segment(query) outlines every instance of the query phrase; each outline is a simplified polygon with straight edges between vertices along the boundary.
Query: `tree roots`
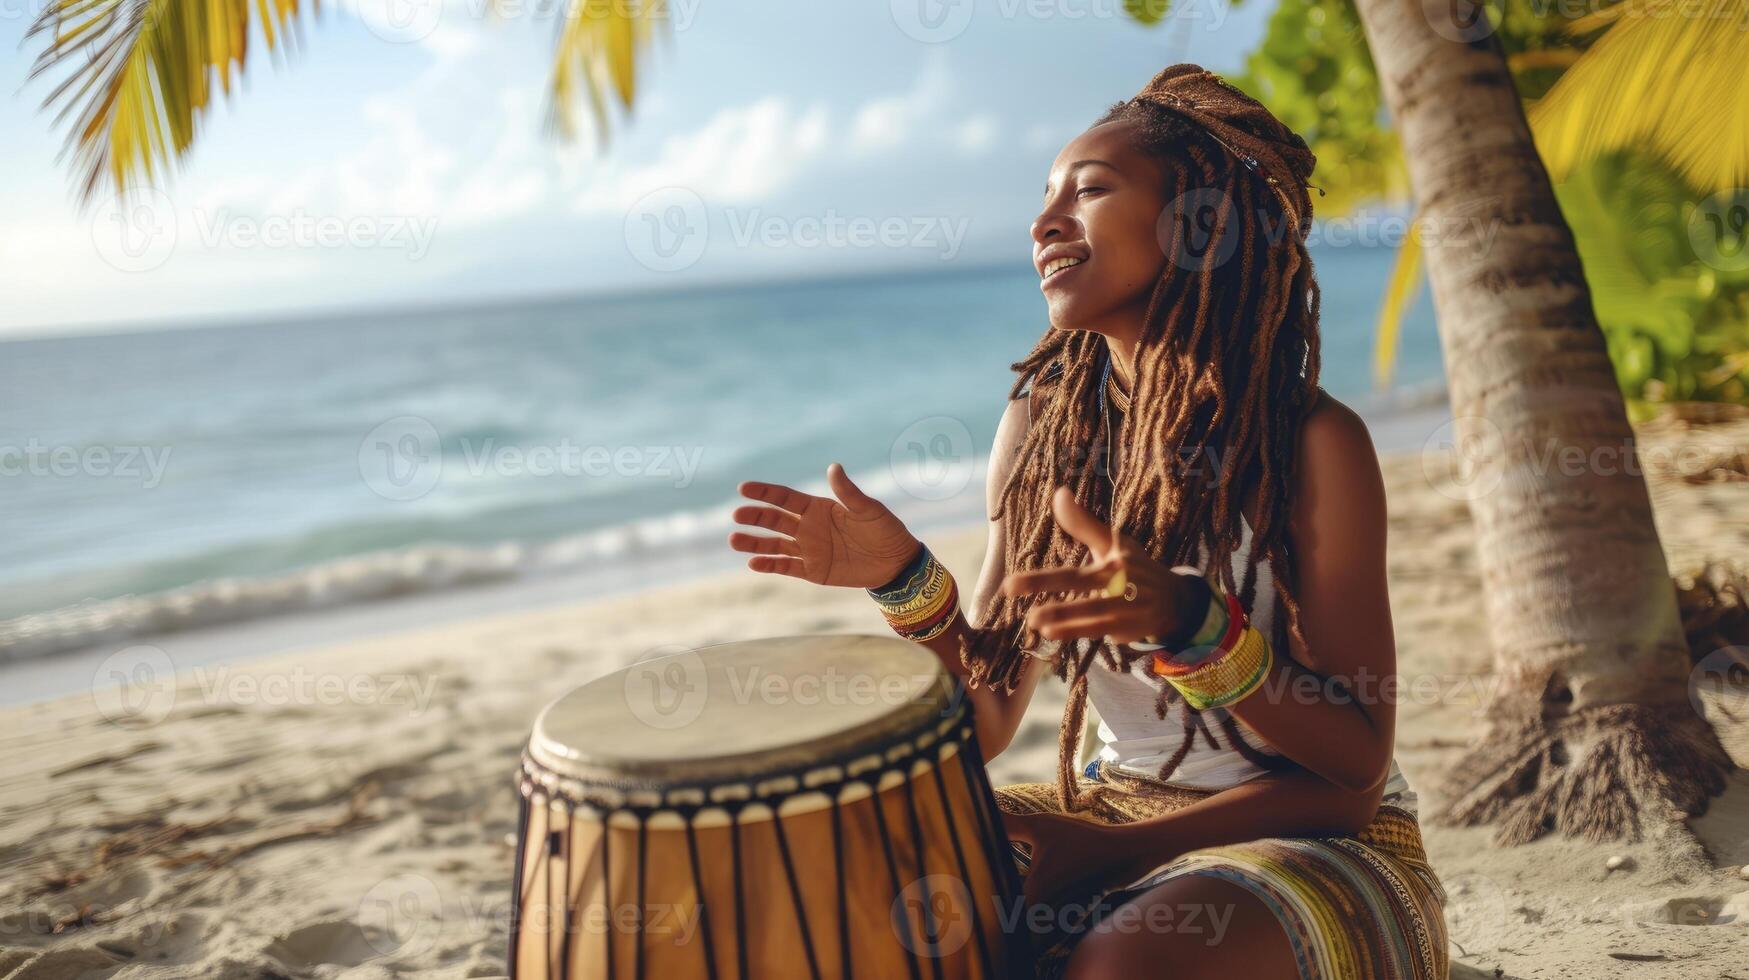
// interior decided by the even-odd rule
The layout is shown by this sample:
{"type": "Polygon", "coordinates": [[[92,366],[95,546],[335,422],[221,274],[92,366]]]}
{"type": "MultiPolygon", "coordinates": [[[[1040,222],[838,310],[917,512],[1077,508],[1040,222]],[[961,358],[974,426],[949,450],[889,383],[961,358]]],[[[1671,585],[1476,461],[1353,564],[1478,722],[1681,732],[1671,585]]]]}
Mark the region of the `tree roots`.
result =
{"type": "MultiPolygon", "coordinates": [[[[1450,801],[1436,816],[1441,822],[1468,827],[1498,821],[1495,842],[1507,846],[1529,842],[1552,832],[1593,841],[1659,839],[1681,830],[1682,817],[1702,814],[1712,796],[1721,792],[1733,763],[1706,722],[1686,703],[1666,706],[1612,705],[1583,709],[1557,719],[1501,723],[1453,769],[1445,788],[1450,801]]],[[[1698,844],[1689,834],[1683,849],[1705,863],[1698,844]]]]}

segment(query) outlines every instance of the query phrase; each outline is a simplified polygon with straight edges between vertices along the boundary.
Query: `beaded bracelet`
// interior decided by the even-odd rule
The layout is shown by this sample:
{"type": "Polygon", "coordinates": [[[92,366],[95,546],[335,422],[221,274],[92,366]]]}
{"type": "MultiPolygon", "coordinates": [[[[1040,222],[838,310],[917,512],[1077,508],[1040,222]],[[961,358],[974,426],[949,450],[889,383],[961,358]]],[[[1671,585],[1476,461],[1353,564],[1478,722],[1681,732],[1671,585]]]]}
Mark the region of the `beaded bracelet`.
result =
{"type": "Polygon", "coordinates": [[[1179,692],[1190,706],[1203,710],[1231,705],[1252,694],[1263,685],[1273,664],[1273,653],[1268,642],[1256,628],[1246,624],[1230,652],[1190,673],[1166,678],[1179,692]]]}
{"type": "Polygon", "coordinates": [[[1226,617],[1225,628],[1217,643],[1197,643],[1203,636],[1194,638],[1192,644],[1171,654],[1155,653],[1152,662],[1153,672],[1173,685],[1191,706],[1201,710],[1234,704],[1261,687],[1273,663],[1273,652],[1267,640],[1248,620],[1236,597],[1216,591],[1216,596],[1224,600],[1226,617]]]}
{"type": "Polygon", "coordinates": [[[1245,614],[1237,599],[1217,589],[1211,601],[1211,608],[1219,603],[1220,611],[1211,615],[1197,635],[1186,645],[1176,650],[1156,652],[1154,658],[1154,672],[1162,676],[1180,676],[1188,674],[1230,652],[1246,622],[1245,614]],[[1217,625],[1210,627],[1210,619],[1217,625]]]}
{"type": "Polygon", "coordinates": [[[867,590],[880,607],[884,617],[898,635],[919,643],[939,637],[949,629],[960,612],[957,585],[951,573],[936,559],[926,546],[921,546],[917,556],[888,584],[867,590]]]}

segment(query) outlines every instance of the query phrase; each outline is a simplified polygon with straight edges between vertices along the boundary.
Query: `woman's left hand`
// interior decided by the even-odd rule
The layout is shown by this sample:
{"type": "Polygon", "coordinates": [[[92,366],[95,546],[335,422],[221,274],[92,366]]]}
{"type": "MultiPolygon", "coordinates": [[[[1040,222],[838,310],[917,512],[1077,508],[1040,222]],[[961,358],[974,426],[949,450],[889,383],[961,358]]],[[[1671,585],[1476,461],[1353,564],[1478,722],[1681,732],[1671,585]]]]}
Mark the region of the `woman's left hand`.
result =
{"type": "Polygon", "coordinates": [[[1027,611],[1026,625],[1048,640],[1109,637],[1113,643],[1123,644],[1178,632],[1198,590],[1208,587],[1199,577],[1176,572],[1150,557],[1135,541],[1116,531],[1077,502],[1067,487],[1058,487],[1051,504],[1058,524],[1069,534],[1090,548],[1091,563],[1011,573],[1003,581],[1003,592],[1010,597],[1036,593],[1067,593],[1069,598],[1041,602],[1027,611]]]}
{"type": "Polygon", "coordinates": [[[1003,813],[1003,824],[1010,838],[1027,843],[1032,849],[1030,868],[1023,882],[1023,897],[1028,908],[1041,902],[1053,906],[1084,894],[1090,896],[1095,890],[1122,886],[1161,862],[1142,859],[1134,852],[1121,827],[1056,813],[1015,814],[1003,813]]]}

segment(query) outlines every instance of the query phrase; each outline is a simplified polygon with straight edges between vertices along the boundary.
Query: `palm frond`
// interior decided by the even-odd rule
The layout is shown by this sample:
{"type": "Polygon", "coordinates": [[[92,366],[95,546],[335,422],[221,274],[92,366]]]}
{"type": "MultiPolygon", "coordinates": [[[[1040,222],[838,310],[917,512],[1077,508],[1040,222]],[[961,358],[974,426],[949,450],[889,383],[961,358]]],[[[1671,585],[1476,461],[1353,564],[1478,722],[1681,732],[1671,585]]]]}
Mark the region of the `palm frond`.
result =
{"type": "Polygon", "coordinates": [[[1744,72],[1749,56],[1749,0],[1662,0],[1647,4],[1624,2],[1572,23],[1570,32],[1608,29],[1527,112],[1540,153],[1556,182],[1579,164],[1603,152],[1630,147],[1647,147],[1672,163],[1690,183],[1708,192],[1742,186],[1749,175],[1749,75],[1744,72]]]}
{"type": "Polygon", "coordinates": [[[195,140],[201,120],[212,104],[215,85],[229,94],[234,74],[241,74],[248,56],[251,28],[258,29],[269,50],[295,44],[294,28],[306,0],[51,0],[28,32],[28,38],[47,37],[47,45],[32,65],[31,80],[65,70],[43,103],[68,130],[63,159],[71,157],[78,199],[88,205],[107,182],[123,195],[137,182],[151,182],[179,161],[195,140]]]}
{"type": "Polygon", "coordinates": [[[667,0],[569,0],[560,29],[549,87],[547,118],[549,127],[568,139],[574,137],[578,99],[586,97],[598,131],[603,139],[608,135],[607,93],[615,95],[623,109],[630,110],[636,93],[638,58],[656,30],[668,24],[670,7],[667,0]]]}
{"type": "Polygon", "coordinates": [[[1412,304],[1421,282],[1422,262],[1421,244],[1418,235],[1410,234],[1405,236],[1397,251],[1386,287],[1375,333],[1374,368],[1375,387],[1380,390],[1388,388],[1393,376],[1403,317],[1412,304]]]}

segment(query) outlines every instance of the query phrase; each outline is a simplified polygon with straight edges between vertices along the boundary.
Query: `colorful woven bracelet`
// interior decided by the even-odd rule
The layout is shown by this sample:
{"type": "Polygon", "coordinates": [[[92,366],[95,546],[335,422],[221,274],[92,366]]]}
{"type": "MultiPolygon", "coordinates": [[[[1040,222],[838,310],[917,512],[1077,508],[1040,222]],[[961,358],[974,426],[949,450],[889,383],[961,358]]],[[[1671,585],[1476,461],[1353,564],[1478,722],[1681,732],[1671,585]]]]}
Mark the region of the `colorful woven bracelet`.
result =
{"type": "Polygon", "coordinates": [[[1258,630],[1247,623],[1241,630],[1236,644],[1229,653],[1188,674],[1165,678],[1180,692],[1189,706],[1203,710],[1231,705],[1250,695],[1264,684],[1273,662],[1273,654],[1268,642],[1258,630]]]}
{"type": "Polygon", "coordinates": [[[1154,654],[1152,669],[1157,675],[1170,677],[1187,675],[1231,652],[1247,622],[1243,609],[1236,598],[1217,590],[1214,597],[1220,600],[1223,607],[1218,619],[1214,616],[1210,617],[1218,626],[1205,622],[1204,626],[1188,645],[1175,651],[1161,651],[1154,654]],[[1211,639],[1208,632],[1219,629],[1219,635],[1211,639]]]}
{"type": "Polygon", "coordinates": [[[933,555],[926,546],[922,546],[918,554],[890,583],[868,591],[880,607],[883,615],[899,636],[919,642],[936,638],[947,631],[960,612],[957,585],[952,575],[933,555]]]}

